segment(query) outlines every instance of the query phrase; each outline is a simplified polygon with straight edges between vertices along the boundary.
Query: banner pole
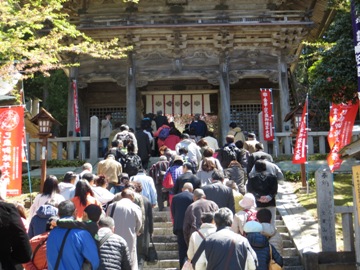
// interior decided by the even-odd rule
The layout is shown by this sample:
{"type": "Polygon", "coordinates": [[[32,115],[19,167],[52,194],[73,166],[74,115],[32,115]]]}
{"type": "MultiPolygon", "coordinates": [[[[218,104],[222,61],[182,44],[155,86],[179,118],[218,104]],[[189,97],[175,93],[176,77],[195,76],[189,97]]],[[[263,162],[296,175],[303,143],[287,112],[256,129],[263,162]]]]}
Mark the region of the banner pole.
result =
{"type": "Polygon", "coordinates": [[[308,172],[307,168],[308,166],[308,141],[309,123],[309,103],[308,92],[306,95],[306,105],[305,103],[306,109],[306,115],[305,113],[306,119],[306,154],[306,160],[304,166],[305,164],[305,177],[306,185],[307,195],[309,195],[309,189],[308,172]]]}
{"type": "Polygon", "coordinates": [[[272,126],[273,130],[273,136],[274,134],[273,142],[275,150],[275,157],[278,157],[278,149],[277,145],[275,132],[276,130],[275,126],[274,111],[274,106],[273,97],[272,88],[270,88],[271,98],[272,114],[273,127],[272,126]]]}
{"type": "MultiPolygon", "coordinates": [[[[32,205],[32,185],[30,169],[30,165],[29,154],[27,141],[25,136],[24,135],[25,143],[25,154],[27,161],[27,172],[29,186],[30,200],[30,205],[32,205]]],[[[24,124],[24,133],[26,130],[26,128],[24,124]]]]}

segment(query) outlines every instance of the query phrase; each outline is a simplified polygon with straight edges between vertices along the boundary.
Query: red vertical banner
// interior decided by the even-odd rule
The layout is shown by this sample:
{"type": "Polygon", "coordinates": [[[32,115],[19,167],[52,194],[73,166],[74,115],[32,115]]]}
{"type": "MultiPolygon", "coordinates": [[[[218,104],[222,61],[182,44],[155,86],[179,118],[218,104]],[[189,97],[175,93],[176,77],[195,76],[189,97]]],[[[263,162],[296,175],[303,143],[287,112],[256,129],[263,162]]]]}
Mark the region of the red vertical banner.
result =
{"type": "Polygon", "coordinates": [[[78,95],[77,84],[76,80],[72,80],[73,97],[74,101],[74,109],[75,127],[75,132],[78,133],[80,132],[80,120],[79,116],[78,101],[78,95]]]}
{"type": "Polygon", "coordinates": [[[340,168],[342,161],[338,153],[340,149],[351,142],[352,133],[353,125],[355,120],[359,105],[358,99],[355,104],[349,102],[345,104],[335,104],[333,103],[330,110],[330,114],[329,118],[330,122],[330,130],[328,136],[328,141],[330,148],[330,152],[327,158],[328,164],[332,172],[340,168]]]}
{"type": "Polygon", "coordinates": [[[16,107],[0,108],[0,145],[1,151],[0,166],[2,173],[2,177],[0,181],[6,186],[6,195],[13,196],[20,195],[22,191],[22,163],[24,116],[24,110],[23,106],[18,106],[16,107]]]}
{"type": "Polygon", "coordinates": [[[307,158],[307,139],[308,135],[307,122],[307,106],[308,100],[306,99],[303,110],[302,115],[301,121],[299,127],[295,145],[294,150],[294,154],[293,156],[292,163],[297,164],[303,164],[306,162],[307,158]]]}
{"type": "Polygon", "coordinates": [[[260,90],[262,107],[262,116],[263,132],[263,136],[265,141],[273,141],[274,139],[274,125],[273,118],[272,97],[272,90],[270,89],[265,89],[261,88],[260,90]]]}

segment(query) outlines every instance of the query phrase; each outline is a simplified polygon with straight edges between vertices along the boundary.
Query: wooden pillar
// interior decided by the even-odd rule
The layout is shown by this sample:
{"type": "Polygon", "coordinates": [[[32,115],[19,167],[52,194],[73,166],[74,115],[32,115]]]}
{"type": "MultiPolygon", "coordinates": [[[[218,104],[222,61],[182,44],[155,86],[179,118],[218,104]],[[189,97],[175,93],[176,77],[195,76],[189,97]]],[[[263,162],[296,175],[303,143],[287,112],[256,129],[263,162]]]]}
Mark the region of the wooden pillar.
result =
{"type": "Polygon", "coordinates": [[[321,251],[336,251],[335,219],[334,196],[333,179],[333,175],[330,171],[329,166],[321,166],[315,173],[316,188],[317,194],[317,208],[320,242],[321,251]]]}
{"type": "Polygon", "coordinates": [[[136,126],[136,77],[136,72],[135,68],[134,57],[132,53],[130,53],[128,57],[127,79],[126,93],[127,99],[126,97],[127,118],[126,116],[127,123],[129,126],[135,130],[136,126]]]}
{"type": "Polygon", "coordinates": [[[230,93],[229,78],[227,62],[225,56],[221,61],[220,67],[219,82],[219,108],[218,112],[219,124],[219,140],[221,146],[225,143],[225,138],[227,134],[229,129],[230,117],[230,93]]]}
{"type": "MultiPolygon", "coordinates": [[[[279,73],[279,85],[280,93],[279,97],[280,101],[279,105],[274,99],[274,108],[275,110],[280,110],[281,120],[280,118],[280,123],[276,123],[276,118],[275,121],[275,125],[279,131],[280,128],[282,132],[286,131],[285,128],[286,124],[284,121],[286,114],[290,112],[289,99],[289,88],[288,81],[287,64],[285,61],[284,56],[280,56],[279,59],[279,65],[278,69],[279,73]]],[[[275,115],[279,115],[279,112],[277,111],[275,115]]]]}
{"type": "Polygon", "coordinates": [[[42,194],[43,190],[44,184],[46,178],[47,170],[47,152],[48,142],[48,138],[47,136],[43,136],[42,138],[41,136],[42,141],[41,156],[41,167],[40,186],[40,191],[42,194]]]}
{"type": "Polygon", "coordinates": [[[67,120],[67,136],[76,136],[75,131],[75,127],[74,108],[74,92],[71,84],[73,79],[77,79],[78,73],[78,67],[70,67],[69,75],[69,79],[70,83],[69,82],[68,101],[67,120]]]}

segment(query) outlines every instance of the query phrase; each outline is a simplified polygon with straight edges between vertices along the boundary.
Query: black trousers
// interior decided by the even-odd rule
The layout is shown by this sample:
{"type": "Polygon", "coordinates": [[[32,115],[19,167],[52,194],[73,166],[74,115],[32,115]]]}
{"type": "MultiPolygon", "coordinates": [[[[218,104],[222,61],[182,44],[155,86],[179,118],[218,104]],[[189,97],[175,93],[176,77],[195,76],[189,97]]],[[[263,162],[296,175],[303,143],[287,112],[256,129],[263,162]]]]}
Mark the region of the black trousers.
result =
{"type": "Polygon", "coordinates": [[[178,249],[178,253],[179,259],[180,269],[182,268],[184,263],[187,258],[187,250],[188,248],[184,238],[183,230],[177,230],[176,233],[177,237],[178,249]]]}

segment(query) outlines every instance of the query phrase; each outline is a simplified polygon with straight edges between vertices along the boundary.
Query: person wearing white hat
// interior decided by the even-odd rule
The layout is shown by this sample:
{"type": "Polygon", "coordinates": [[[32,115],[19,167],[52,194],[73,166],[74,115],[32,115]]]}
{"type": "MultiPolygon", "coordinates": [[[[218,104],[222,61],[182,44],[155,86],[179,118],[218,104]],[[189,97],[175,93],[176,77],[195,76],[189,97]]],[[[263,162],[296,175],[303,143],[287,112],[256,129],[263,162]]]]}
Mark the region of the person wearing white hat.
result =
{"type": "Polygon", "coordinates": [[[283,259],[282,257],[273,245],[270,244],[267,237],[261,233],[263,227],[260,222],[254,221],[248,221],[244,226],[244,230],[246,234],[246,237],[257,256],[258,263],[258,267],[255,269],[263,270],[267,270],[271,257],[278,265],[283,266],[283,259]]]}
{"type": "Polygon", "coordinates": [[[235,214],[232,226],[232,230],[236,233],[238,233],[242,235],[244,235],[244,226],[247,221],[255,220],[256,218],[256,201],[254,195],[250,193],[246,193],[243,198],[239,202],[240,207],[244,208],[243,209],[235,214]]]}

